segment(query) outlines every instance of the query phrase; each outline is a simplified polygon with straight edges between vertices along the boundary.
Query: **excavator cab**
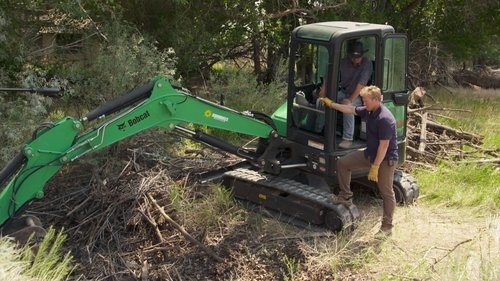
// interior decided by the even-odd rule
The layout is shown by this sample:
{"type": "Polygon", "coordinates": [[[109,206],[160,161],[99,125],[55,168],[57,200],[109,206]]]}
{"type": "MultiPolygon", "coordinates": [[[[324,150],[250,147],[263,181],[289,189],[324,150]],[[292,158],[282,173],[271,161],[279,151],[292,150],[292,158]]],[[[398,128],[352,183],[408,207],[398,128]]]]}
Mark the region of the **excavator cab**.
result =
{"type": "Polygon", "coordinates": [[[335,178],[336,159],[354,149],[363,149],[366,145],[366,125],[356,116],[353,146],[347,150],[337,147],[341,140],[342,126],[342,113],[332,109],[325,109],[318,100],[319,91],[323,84],[326,88],[326,96],[332,100],[337,100],[337,96],[342,89],[341,84],[340,62],[348,56],[349,45],[353,42],[361,42],[366,50],[363,56],[371,62],[373,72],[367,84],[377,86],[382,89],[384,105],[391,110],[397,121],[398,144],[401,164],[405,160],[406,110],[408,97],[407,82],[407,39],[405,35],[395,34],[392,26],[375,24],[348,22],[325,22],[299,26],[292,32],[289,70],[288,101],[278,110],[272,116],[281,135],[296,143],[295,153],[305,157],[309,163],[309,168],[321,174],[335,178]]]}
{"type": "MultiPolygon", "coordinates": [[[[291,39],[287,101],[278,108],[271,117],[276,134],[265,140],[265,149],[258,162],[263,172],[237,170],[226,173],[225,185],[233,188],[234,197],[247,201],[277,212],[277,217],[286,218],[288,222],[304,222],[336,230],[350,227],[360,214],[356,207],[331,204],[328,199],[337,186],[336,163],[340,157],[352,151],[366,147],[366,126],[360,118],[355,119],[354,145],[348,149],[339,149],[342,129],[342,114],[330,108],[325,109],[318,100],[320,88],[326,86],[326,96],[334,101],[342,90],[340,64],[347,55],[352,42],[361,42],[364,47],[364,57],[371,62],[373,72],[366,84],[378,86],[382,91],[384,105],[394,114],[397,124],[397,140],[400,165],[405,161],[406,121],[408,97],[407,82],[407,39],[405,35],[395,34],[392,26],[351,22],[325,22],[300,26],[293,31],[291,39]]],[[[397,203],[411,203],[418,197],[419,191],[415,180],[409,175],[397,170],[394,177],[393,186],[397,203]]],[[[368,170],[357,170],[352,172],[352,180],[377,193],[376,183],[367,180],[368,170]]]]}

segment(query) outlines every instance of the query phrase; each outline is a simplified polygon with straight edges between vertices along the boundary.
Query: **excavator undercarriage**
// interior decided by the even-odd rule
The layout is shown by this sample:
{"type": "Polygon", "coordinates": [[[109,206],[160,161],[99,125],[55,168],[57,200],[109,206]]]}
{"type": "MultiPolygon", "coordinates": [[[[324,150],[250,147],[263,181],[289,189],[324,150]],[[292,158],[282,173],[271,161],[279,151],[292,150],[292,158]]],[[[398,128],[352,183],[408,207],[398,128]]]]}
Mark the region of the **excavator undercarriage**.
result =
{"type": "Polygon", "coordinates": [[[283,178],[249,169],[239,168],[232,171],[226,172],[224,176],[224,185],[232,189],[235,198],[253,203],[256,206],[261,206],[272,211],[274,216],[288,223],[304,227],[320,227],[335,231],[339,231],[345,228],[353,228],[354,224],[359,216],[359,211],[355,205],[348,206],[332,204],[328,200],[332,193],[327,191],[304,184],[290,179],[283,178]]]}

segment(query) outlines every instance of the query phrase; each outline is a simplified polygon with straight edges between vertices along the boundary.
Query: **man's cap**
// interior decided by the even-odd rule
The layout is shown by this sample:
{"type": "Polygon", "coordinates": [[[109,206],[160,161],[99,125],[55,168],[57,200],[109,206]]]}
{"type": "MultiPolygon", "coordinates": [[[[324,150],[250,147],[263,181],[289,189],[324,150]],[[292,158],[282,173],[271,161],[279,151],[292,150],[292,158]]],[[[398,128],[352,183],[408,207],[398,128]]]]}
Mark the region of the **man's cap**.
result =
{"type": "Polygon", "coordinates": [[[364,53],[368,51],[363,48],[363,44],[361,42],[357,41],[350,47],[349,53],[348,51],[350,57],[353,58],[357,58],[362,57],[364,53]]]}

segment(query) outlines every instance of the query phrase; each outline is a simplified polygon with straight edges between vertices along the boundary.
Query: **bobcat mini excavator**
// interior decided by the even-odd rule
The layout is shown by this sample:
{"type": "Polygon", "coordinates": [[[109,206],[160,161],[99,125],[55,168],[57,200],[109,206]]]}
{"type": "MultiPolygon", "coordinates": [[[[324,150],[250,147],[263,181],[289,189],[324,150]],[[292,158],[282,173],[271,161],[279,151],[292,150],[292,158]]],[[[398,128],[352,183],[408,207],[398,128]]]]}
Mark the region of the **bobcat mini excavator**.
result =
{"type": "MultiPolygon", "coordinates": [[[[361,41],[367,50],[364,56],[373,62],[373,75],[369,83],[382,88],[384,105],[395,115],[397,126],[399,165],[405,161],[405,142],[408,95],[407,84],[407,39],[405,35],[395,34],[392,26],[351,22],[326,22],[305,25],[296,28],[291,35],[288,93],[286,101],[270,116],[254,112],[239,112],[213,102],[199,98],[180,88],[174,87],[165,78],[159,77],[94,110],[81,119],[66,117],[53,124],[45,123],[34,132],[32,139],[25,143],[18,154],[0,171],[0,217],[1,235],[10,235],[22,240],[30,233],[44,234],[38,218],[21,214],[32,200],[43,198],[45,184],[65,165],[87,154],[101,149],[150,128],[157,127],[176,132],[210,146],[241,157],[248,166],[231,170],[224,174],[223,184],[232,189],[235,197],[251,207],[264,208],[292,223],[326,228],[336,231],[353,226],[359,215],[357,207],[332,204],[327,200],[336,186],[336,165],[338,158],[351,151],[365,148],[366,125],[357,119],[354,145],[348,149],[338,149],[341,113],[331,109],[322,110],[315,107],[318,89],[325,83],[328,98],[335,100],[339,89],[339,62],[346,54],[349,42],[361,41]],[[199,131],[190,130],[184,125],[191,123],[225,130],[260,138],[257,149],[245,149],[199,131]]],[[[410,175],[396,170],[394,186],[397,202],[408,203],[418,198],[418,186],[410,175]]],[[[367,170],[353,172],[353,180],[376,191],[376,184],[366,180],[367,170]]]]}

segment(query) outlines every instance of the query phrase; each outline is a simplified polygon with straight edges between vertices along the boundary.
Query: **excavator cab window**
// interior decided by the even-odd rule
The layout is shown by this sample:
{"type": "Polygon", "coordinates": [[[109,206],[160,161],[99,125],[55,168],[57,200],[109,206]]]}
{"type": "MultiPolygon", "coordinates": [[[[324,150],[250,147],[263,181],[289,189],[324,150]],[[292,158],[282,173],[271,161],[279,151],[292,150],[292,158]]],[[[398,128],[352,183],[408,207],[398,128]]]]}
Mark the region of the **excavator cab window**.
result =
{"type": "MultiPolygon", "coordinates": [[[[376,52],[376,40],[374,36],[364,36],[346,40],[342,43],[341,52],[341,58],[349,58],[348,51],[351,47],[349,45],[355,43],[353,42],[358,42],[362,43],[364,51],[363,57],[371,62],[372,68],[372,74],[367,84],[368,85],[375,84],[375,74],[376,52]]],[[[340,76],[338,80],[340,85],[341,78],[340,76]]]]}
{"type": "MultiPolygon", "coordinates": [[[[320,88],[326,78],[328,62],[330,62],[328,48],[322,45],[318,45],[310,43],[302,43],[298,45],[296,58],[294,83],[296,91],[293,101],[292,114],[294,124],[297,128],[317,134],[323,135],[325,128],[325,107],[317,103],[320,88]]],[[[345,39],[341,44],[339,59],[339,63],[349,58],[350,43],[361,42],[364,47],[364,51],[363,57],[368,60],[371,66],[372,73],[368,80],[362,82],[368,85],[374,84],[376,55],[377,51],[376,46],[376,40],[375,36],[365,36],[345,39]]],[[[361,127],[361,122],[358,117],[355,121],[355,127],[354,138],[360,141],[359,145],[363,145],[363,135],[361,127]]],[[[334,82],[334,86],[338,89],[336,93],[329,94],[332,99],[336,99],[337,92],[344,91],[342,79],[342,70],[340,70],[337,78],[334,82]]],[[[343,114],[337,114],[336,131],[339,135],[343,130],[343,114]]],[[[361,80],[366,78],[357,77],[361,80]]]]}
{"type": "Polygon", "coordinates": [[[296,92],[293,100],[292,115],[294,125],[298,128],[315,133],[322,133],[324,126],[318,126],[318,120],[324,120],[324,111],[317,108],[316,104],[319,94],[320,89],[327,72],[327,67],[329,60],[329,54],[326,46],[308,43],[300,43],[297,48],[295,64],[295,74],[294,81],[296,92]]]}
{"type": "MultiPolygon", "coordinates": [[[[348,53],[354,43],[357,42],[361,42],[364,50],[363,58],[369,61],[372,72],[367,81],[359,81],[363,84],[366,84],[367,86],[375,84],[376,69],[375,66],[377,62],[376,57],[377,52],[375,36],[366,36],[362,37],[358,37],[346,39],[341,46],[341,54],[340,56],[341,60],[350,60],[348,53]]],[[[363,146],[366,138],[366,124],[357,116],[355,116],[354,121],[355,122],[353,136],[355,146],[363,146]]],[[[337,116],[337,120],[336,133],[338,138],[338,142],[340,142],[340,136],[342,136],[343,128],[343,114],[339,113],[337,116]]],[[[338,80],[338,92],[347,90],[343,87],[342,78],[342,69],[340,66],[338,80]]],[[[366,79],[358,76],[358,79],[366,79]]],[[[350,94],[349,92],[344,94],[350,94]]],[[[356,104],[361,106],[362,104],[356,104]]],[[[359,98],[360,102],[361,98],[359,98]]]]}

